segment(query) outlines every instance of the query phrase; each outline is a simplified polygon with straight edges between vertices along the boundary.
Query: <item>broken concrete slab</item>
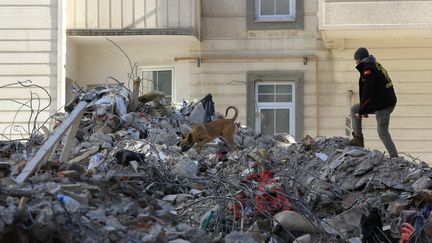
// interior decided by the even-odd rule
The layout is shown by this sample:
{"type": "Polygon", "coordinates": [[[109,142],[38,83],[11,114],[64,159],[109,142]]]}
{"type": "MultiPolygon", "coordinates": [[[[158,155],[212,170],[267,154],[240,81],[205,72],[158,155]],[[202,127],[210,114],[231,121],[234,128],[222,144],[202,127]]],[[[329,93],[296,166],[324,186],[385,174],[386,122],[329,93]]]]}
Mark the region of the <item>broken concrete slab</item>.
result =
{"type": "Polygon", "coordinates": [[[279,224],[280,224],[286,229],[290,231],[297,231],[307,233],[315,233],[319,232],[318,228],[312,223],[307,219],[298,213],[293,211],[283,211],[274,215],[274,220],[279,224]]]}
{"type": "Polygon", "coordinates": [[[418,192],[424,189],[430,189],[432,186],[432,179],[427,176],[423,176],[412,184],[414,191],[418,192]]]}
{"type": "Polygon", "coordinates": [[[355,176],[361,176],[370,171],[375,167],[374,161],[370,160],[371,159],[366,159],[357,167],[354,173],[355,176]]]}
{"type": "Polygon", "coordinates": [[[195,178],[197,174],[198,170],[198,162],[190,159],[185,158],[185,159],[180,161],[175,165],[173,169],[173,173],[174,173],[177,175],[190,178],[195,178]]]}
{"type": "Polygon", "coordinates": [[[168,201],[166,202],[174,203],[175,199],[176,200],[178,196],[176,195],[174,195],[170,194],[172,195],[167,195],[162,198],[163,201],[168,201]]]}
{"type": "Polygon", "coordinates": [[[251,235],[241,232],[232,232],[225,237],[225,242],[228,243],[258,243],[251,235]]]}
{"type": "Polygon", "coordinates": [[[292,243],[310,243],[314,242],[312,240],[312,238],[310,234],[306,234],[306,235],[301,236],[295,239],[296,240],[292,243]]]}
{"type": "Polygon", "coordinates": [[[360,228],[360,222],[362,215],[366,214],[365,210],[360,207],[354,207],[334,217],[330,218],[324,219],[321,224],[322,227],[327,233],[335,235],[341,234],[347,236],[349,232],[361,229],[360,228]]]}

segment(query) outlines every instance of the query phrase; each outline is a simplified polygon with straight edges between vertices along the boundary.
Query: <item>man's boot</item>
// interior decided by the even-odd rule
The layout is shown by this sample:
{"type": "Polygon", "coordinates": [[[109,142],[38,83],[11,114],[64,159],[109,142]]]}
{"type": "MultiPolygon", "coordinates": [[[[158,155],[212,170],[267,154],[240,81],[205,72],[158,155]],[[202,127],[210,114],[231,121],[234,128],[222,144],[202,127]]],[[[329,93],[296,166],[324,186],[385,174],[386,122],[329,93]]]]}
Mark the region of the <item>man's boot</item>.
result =
{"type": "Polygon", "coordinates": [[[349,142],[350,146],[364,147],[364,138],[362,134],[356,135],[354,132],[352,133],[353,137],[349,142]]]}

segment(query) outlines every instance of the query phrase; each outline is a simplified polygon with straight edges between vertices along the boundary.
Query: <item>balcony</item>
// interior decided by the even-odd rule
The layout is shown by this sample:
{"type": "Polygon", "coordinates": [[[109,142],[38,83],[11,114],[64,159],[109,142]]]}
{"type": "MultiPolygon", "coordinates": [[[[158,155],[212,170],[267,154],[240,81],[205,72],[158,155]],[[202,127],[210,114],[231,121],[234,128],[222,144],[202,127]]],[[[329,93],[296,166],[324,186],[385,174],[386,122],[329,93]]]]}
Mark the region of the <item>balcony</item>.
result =
{"type": "Polygon", "coordinates": [[[127,35],[185,35],[194,36],[199,39],[200,37],[200,21],[201,11],[200,0],[67,0],[67,34],[70,36],[92,36],[127,35]]]}
{"type": "Polygon", "coordinates": [[[318,14],[319,24],[319,28],[325,39],[329,40],[346,39],[357,39],[374,38],[378,39],[411,38],[427,38],[432,37],[432,0],[415,1],[405,0],[381,1],[347,0],[319,0],[319,10],[318,14]]]}

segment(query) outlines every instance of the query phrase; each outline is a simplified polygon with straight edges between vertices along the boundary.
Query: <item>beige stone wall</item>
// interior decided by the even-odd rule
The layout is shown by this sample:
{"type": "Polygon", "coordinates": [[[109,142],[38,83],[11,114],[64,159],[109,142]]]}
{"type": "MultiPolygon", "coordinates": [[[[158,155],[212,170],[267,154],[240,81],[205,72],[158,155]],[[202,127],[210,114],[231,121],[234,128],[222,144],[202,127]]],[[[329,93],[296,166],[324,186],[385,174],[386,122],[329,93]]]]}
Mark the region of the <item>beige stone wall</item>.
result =
{"type": "MultiPolygon", "coordinates": [[[[251,71],[300,71],[304,73],[304,134],[316,135],[316,67],[313,60],[309,60],[307,65],[303,64],[303,56],[309,55],[326,56],[327,51],[321,47],[317,30],[317,19],[316,15],[318,7],[317,1],[304,1],[304,30],[286,30],[248,31],[246,25],[246,0],[224,0],[218,1],[202,0],[202,41],[200,50],[195,50],[194,55],[201,55],[204,59],[200,69],[195,64],[191,64],[191,96],[200,97],[208,92],[212,92],[217,111],[224,112],[226,107],[230,105],[237,105],[240,109],[239,121],[246,125],[246,83],[247,73],[251,71]],[[278,57],[282,55],[294,57],[283,60],[266,58],[261,60],[234,59],[235,57],[250,56],[273,56],[278,57]],[[227,57],[219,60],[205,60],[205,56],[214,56],[227,57]],[[229,85],[227,84],[233,80],[240,81],[229,85]]],[[[322,97],[323,101],[330,102],[329,97],[322,97]]],[[[341,123],[341,131],[343,131],[343,123],[341,123]]]]}
{"type": "MultiPolygon", "coordinates": [[[[353,68],[352,56],[355,50],[362,45],[369,48],[371,53],[375,55],[388,70],[393,81],[398,98],[398,104],[392,116],[391,125],[391,132],[399,152],[408,153],[432,163],[432,140],[429,136],[431,127],[431,117],[432,111],[430,97],[432,90],[431,80],[432,50],[432,33],[430,29],[432,22],[428,10],[432,8],[432,1],[385,1],[381,2],[346,0],[320,0],[318,16],[319,27],[323,41],[330,51],[322,66],[328,71],[323,71],[321,80],[334,88],[332,92],[337,95],[342,95],[347,88],[355,91],[353,102],[358,102],[358,91],[357,84],[358,74],[353,68]],[[355,10],[356,14],[349,14],[355,10]]],[[[375,116],[365,120],[366,146],[385,150],[377,135],[375,116]]],[[[327,135],[335,134],[336,130],[333,126],[343,119],[334,108],[322,118],[323,133],[327,135]]]]}
{"type": "MultiPolygon", "coordinates": [[[[49,0],[21,1],[12,1],[6,0],[0,2],[0,85],[22,81],[29,79],[34,83],[46,88],[51,95],[53,103],[46,111],[41,113],[38,120],[43,121],[49,116],[51,112],[55,111],[57,106],[57,82],[58,78],[57,61],[59,57],[57,55],[58,41],[58,8],[57,1],[49,0]]],[[[4,134],[8,137],[17,138],[21,138],[19,130],[25,135],[27,133],[21,128],[17,131],[8,126],[12,124],[19,126],[24,126],[27,131],[28,120],[31,114],[29,107],[10,101],[12,100],[23,103],[29,102],[31,96],[30,92],[36,92],[40,97],[40,105],[43,107],[48,105],[48,96],[43,92],[37,89],[14,86],[0,89],[1,94],[0,101],[0,133],[4,134]],[[22,110],[17,113],[20,108],[22,110]]],[[[39,103],[36,98],[32,103],[33,108],[37,107],[39,103]]],[[[2,136],[0,140],[6,139],[2,136]]]]}
{"type": "MultiPolygon", "coordinates": [[[[138,64],[138,70],[141,68],[154,68],[161,67],[174,69],[174,74],[173,89],[175,102],[180,102],[185,98],[189,98],[189,79],[190,67],[187,62],[175,62],[174,57],[190,56],[189,49],[197,49],[198,41],[195,37],[189,36],[127,36],[123,37],[109,37],[113,40],[127,53],[133,63],[138,64]]],[[[125,56],[114,46],[102,37],[68,37],[68,43],[75,47],[68,50],[75,53],[68,56],[67,63],[75,63],[75,79],[81,86],[96,85],[106,81],[107,77],[111,76],[123,82],[127,83],[130,70],[129,64],[125,56]]],[[[132,82],[129,87],[132,88],[132,82]]],[[[111,83],[113,81],[107,80],[111,83]]]]}
{"type": "Polygon", "coordinates": [[[67,58],[66,68],[67,78],[71,79],[72,80],[78,80],[78,76],[79,74],[77,68],[78,70],[78,60],[77,62],[78,56],[78,48],[76,44],[73,40],[69,38],[67,41],[66,60],[67,58]]]}
{"type": "Polygon", "coordinates": [[[66,101],[70,100],[74,97],[75,93],[72,93],[72,88],[75,82],[79,81],[79,77],[78,79],[79,74],[77,69],[78,63],[77,59],[78,51],[76,44],[73,40],[69,39],[67,39],[66,44],[66,67],[65,65],[66,71],[66,101]]]}
{"type": "MultiPolygon", "coordinates": [[[[430,83],[431,51],[430,47],[431,41],[418,38],[420,32],[411,30],[404,33],[415,33],[411,38],[403,35],[391,35],[387,37],[378,30],[364,31],[340,30],[329,33],[333,39],[328,39],[327,31],[320,33],[317,19],[322,13],[318,12],[318,1],[304,1],[305,5],[304,30],[269,31],[246,31],[246,0],[226,1],[203,0],[203,4],[201,49],[195,51],[195,55],[227,57],[224,59],[203,61],[200,68],[191,63],[191,96],[200,97],[209,91],[213,94],[217,110],[222,113],[228,105],[237,105],[240,109],[239,121],[246,124],[246,86],[244,82],[249,71],[300,71],[304,73],[304,129],[303,134],[330,136],[345,136],[345,119],[349,112],[347,94],[348,89],[355,91],[351,103],[358,102],[358,76],[352,56],[354,51],[361,46],[367,46],[387,68],[394,82],[399,101],[391,122],[391,131],[399,151],[412,154],[426,160],[432,161],[432,140],[428,136],[432,127],[431,118],[432,111],[430,97],[432,90],[430,83]],[[319,71],[318,76],[319,98],[317,99],[316,64],[310,59],[307,65],[303,65],[303,60],[293,59],[281,60],[277,59],[249,60],[230,59],[237,56],[295,56],[316,55],[319,59],[319,71]],[[351,38],[360,38],[350,40],[333,38],[343,36],[345,32],[351,38]],[[232,85],[226,85],[233,80],[239,80],[232,85]],[[319,122],[319,129],[315,126],[319,122]],[[319,113],[317,117],[317,104],[319,113]]],[[[373,116],[365,121],[366,146],[385,150],[377,135],[375,117],[373,116]]]]}

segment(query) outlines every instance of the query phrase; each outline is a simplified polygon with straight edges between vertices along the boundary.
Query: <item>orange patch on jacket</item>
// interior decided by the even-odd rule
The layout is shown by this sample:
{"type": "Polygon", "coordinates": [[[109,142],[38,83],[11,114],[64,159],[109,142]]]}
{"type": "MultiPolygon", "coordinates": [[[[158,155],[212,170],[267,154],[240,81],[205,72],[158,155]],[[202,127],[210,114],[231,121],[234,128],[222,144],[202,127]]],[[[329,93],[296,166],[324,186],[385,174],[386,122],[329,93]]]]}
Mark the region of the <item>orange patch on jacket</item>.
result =
{"type": "Polygon", "coordinates": [[[368,76],[372,74],[372,71],[370,70],[365,70],[363,73],[363,75],[368,76]]]}

